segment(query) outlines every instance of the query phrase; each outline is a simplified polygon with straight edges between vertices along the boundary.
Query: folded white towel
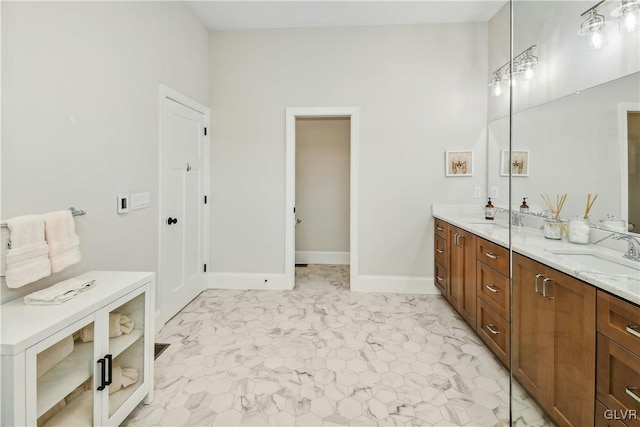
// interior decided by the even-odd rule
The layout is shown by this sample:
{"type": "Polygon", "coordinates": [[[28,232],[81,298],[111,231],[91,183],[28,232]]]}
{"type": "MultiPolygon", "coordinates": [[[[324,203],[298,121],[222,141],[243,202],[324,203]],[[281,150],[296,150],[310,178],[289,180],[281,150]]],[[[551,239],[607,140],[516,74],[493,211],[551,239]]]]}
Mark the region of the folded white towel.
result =
{"type": "Polygon", "coordinates": [[[79,239],[75,231],[75,223],[72,214],[70,210],[65,210],[48,213],[44,215],[46,241],[49,245],[49,255],[52,272],[59,272],[71,265],[78,263],[81,259],[81,254],[79,248],[79,239]]]}
{"type": "Polygon", "coordinates": [[[134,368],[125,368],[118,366],[114,366],[112,370],[112,382],[109,388],[109,394],[112,394],[137,382],[138,380],[138,370],[134,368]]]}
{"type": "Polygon", "coordinates": [[[72,298],[80,292],[84,291],[96,285],[96,280],[82,280],[73,278],[58,283],[39,291],[29,294],[24,297],[24,303],[30,305],[50,305],[59,304],[72,298]]]}
{"type": "Polygon", "coordinates": [[[45,241],[44,221],[42,216],[34,215],[11,218],[6,221],[10,236],[11,248],[6,250],[6,283],[9,288],[17,288],[51,275],[51,267],[48,255],[49,249],[45,241]]]}
{"type": "Polygon", "coordinates": [[[74,348],[74,342],[72,336],[70,335],[38,354],[37,359],[37,378],[39,378],[72,353],[74,348]]]}
{"type": "Polygon", "coordinates": [[[78,398],[67,403],[66,407],[58,412],[49,420],[41,427],[50,426],[89,426],[93,425],[93,390],[87,390],[81,394],[78,398]]]}

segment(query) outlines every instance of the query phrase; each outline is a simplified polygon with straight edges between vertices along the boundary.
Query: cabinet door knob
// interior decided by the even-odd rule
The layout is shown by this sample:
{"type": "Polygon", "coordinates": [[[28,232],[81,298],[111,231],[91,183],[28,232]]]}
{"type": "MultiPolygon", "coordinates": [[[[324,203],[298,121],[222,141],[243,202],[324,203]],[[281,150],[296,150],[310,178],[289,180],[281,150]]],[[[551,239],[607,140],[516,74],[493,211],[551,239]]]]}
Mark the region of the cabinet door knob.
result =
{"type": "Polygon", "coordinates": [[[106,385],[105,378],[106,380],[106,361],[103,357],[96,362],[101,365],[101,380],[100,378],[101,384],[97,388],[98,391],[101,391],[105,389],[106,385]]]}
{"type": "Polygon", "coordinates": [[[536,274],[535,279],[535,287],[534,289],[536,294],[540,294],[539,291],[539,287],[538,283],[539,279],[540,278],[545,276],[541,274],[536,274]]]}
{"type": "Polygon", "coordinates": [[[639,326],[637,325],[629,325],[625,328],[627,332],[639,338],[640,338],[640,332],[638,332],[639,326]]]}

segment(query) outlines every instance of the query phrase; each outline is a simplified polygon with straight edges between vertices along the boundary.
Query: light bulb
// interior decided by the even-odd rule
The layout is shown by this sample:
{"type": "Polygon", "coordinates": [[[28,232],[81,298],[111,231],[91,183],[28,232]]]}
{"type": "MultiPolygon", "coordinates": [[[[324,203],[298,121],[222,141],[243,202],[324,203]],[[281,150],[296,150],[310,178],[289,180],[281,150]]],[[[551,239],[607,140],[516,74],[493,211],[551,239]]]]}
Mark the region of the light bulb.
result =
{"type": "Polygon", "coordinates": [[[622,32],[630,33],[636,31],[638,28],[638,19],[633,11],[626,13],[621,23],[621,28],[622,32]]]}
{"type": "Polygon", "coordinates": [[[533,77],[534,73],[533,69],[531,68],[527,68],[524,73],[524,74],[527,79],[531,79],[533,77]]]}
{"type": "Polygon", "coordinates": [[[595,50],[600,49],[603,45],[603,39],[602,34],[598,31],[596,31],[591,34],[589,38],[589,49],[591,50],[595,50]]]}
{"type": "Polygon", "coordinates": [[[501,95],[502,94],[502,90],[500,85],[498,84],[496,84],[493,89],[493,96],[497,97],[501,95]]]}

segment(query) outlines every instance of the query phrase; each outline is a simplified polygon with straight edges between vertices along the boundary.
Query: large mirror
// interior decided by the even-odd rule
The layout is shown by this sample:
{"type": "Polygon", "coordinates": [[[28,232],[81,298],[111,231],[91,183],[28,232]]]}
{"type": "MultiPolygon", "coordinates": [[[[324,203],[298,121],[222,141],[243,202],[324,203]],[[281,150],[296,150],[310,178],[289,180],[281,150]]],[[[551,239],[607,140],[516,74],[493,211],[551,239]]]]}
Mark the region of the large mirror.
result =
{"type": "MultiPolygon", "coordinates": [[[[513,171],[513,203],[516,209],[526,196],[532,211],[540,212],[546,208],[540,194],[568,194],[562,217],[569,218],[584,214],[588,192],[598,196],[589,215],[592,222],[596,224],[613,217],[627,220],[629,231],[640,232],[640,72],[629,75],[513,114],[512,139],[518,143],[514,147],[513,160],[515,164],[519,158],[527,163],[521,172],[513,171]]],[[[503,154],[509,147],[509,117],[504,117],[488,123],[488,155],[489,187],[495,187],[506,193],[508,186],[503,154]]]]}

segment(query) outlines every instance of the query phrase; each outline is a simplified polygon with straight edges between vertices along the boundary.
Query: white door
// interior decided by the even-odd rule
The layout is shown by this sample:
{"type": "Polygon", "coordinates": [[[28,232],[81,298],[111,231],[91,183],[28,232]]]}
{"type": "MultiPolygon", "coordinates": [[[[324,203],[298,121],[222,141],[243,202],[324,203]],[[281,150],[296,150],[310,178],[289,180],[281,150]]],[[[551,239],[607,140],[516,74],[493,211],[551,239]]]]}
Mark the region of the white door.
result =
{"type": "Polygon", "coordinates": [[[164,192],[163,196],[164,228],[162,247],[163,251],[161,271],[160,308],[163,322],[167,321],[204,290],[204,211],[205,157],[205,114],[167,98],[163,99],[163,158],[164,192]]]}

